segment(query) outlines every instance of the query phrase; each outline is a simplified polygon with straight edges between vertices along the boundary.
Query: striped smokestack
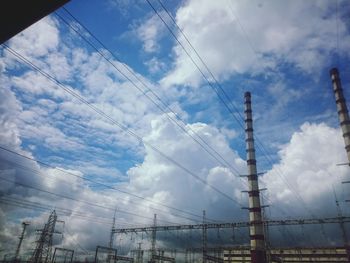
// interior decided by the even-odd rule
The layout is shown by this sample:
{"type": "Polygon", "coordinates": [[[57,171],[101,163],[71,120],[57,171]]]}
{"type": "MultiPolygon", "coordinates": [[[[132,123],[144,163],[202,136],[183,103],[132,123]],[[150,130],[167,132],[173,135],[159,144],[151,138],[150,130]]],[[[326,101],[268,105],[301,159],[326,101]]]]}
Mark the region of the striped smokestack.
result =
{"type": "Polygon", "coordinates": [[[333,89],[335,96],[336,103],[340,124],[340,125],[342,129],[346,152],[347,154],[349,164],[350,166],[350,121],[345,99],[344,97],[338,70],[337,68],[334,68],[330,70],[331,81],[332,80],[333,89]]]}
{"type": "Polygon", "coordinates": [[[249,208],[250,230],[251,261],[253,263],[266,263],[266,254],[264,236],[264,232],[262,218],[262,214],[260,202],[260,197],[257,172],[254,143],[253,130],[252,110],[251,105],[251,96],[250,92],[245,92],[245,124],[246,144],[247,160],[248,174],[249,192],[248,190],[249,198],[249,208]]]}

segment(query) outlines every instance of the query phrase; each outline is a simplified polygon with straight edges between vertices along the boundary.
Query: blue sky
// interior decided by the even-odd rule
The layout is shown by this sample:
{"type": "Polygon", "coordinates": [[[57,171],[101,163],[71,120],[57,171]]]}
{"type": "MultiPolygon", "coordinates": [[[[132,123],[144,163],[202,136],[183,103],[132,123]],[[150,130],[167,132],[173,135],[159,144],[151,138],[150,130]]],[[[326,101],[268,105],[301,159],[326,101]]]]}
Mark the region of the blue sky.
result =
{"type": "MultiPolygon", "coordinates": [[[[116,206],[118,225],[133,224],[151,224],[153,214],[158,211],[160,222],[188,223],[189,213],[180,213],[176,208],[198,215],[205,209],[209,218],[220,220],[247,220],[247,214],[239,208],[248,201],[241,191],[246,189],[246,182],[236,176],[246,173],[244,135],[239,114],[243,115],[243,93],[248,90],[252,92],[255,134],[261,144],[257,150],[259,170],[267,172],[261,177],[261,186],[269,188],[264,198],[271,206],[269,217],[274,218],[324,216],[335,216],[333,188],[341,201],[349,197],[348,189],[340,183],[348,177],[346,168],[335,164],[347,162],[329,76],[329,69],[337,65],[340,71],[345,94],[349,98],[349,70],[350,26],[346,16],[350,7],[346,1],[338,1],[338,7],[331,1],[209,1],[205,2],[193,0],[163,3],[177,22],[178,29],[158,1],[150,1],[181,44],[176,41],[147,1],[110,1],[72,1],[53,14],[43,19],[6,43],[0,50],[1,94],[1,146],[31,159],[24,158],[5,150],[1,151],[1,177],[7,180],[1,187],[1,198],[7,198],[12,205],[2,205],[0,216],[2,222],[1,247],[7,249],[15,244],[21,221],[30,220],[32,229],[46,221],[47,212],[28,210],[14,205],[14,198],[40,204],[48,208],[69,208],[71,213],[60,215],[66,222],[68,233],[60,245],[71,246],[78,241],[88,250],[107,242],[110,225],[98,225],[91,230],[90,222],[74,216],[81,214],[110,222],[116,206]],[[11,52],[26,58],[44,73],[46,77],[26,65],[11,52]],[[88,102],[99,114],[74,96],[71,92],[88,102]],[[29,187],[35,187],[57,194],[52,196],[29,187]],[[93,203],[111,208],[102,209],[87,203],[93,203]],[[82,25],[100,41],[96,41],[82,25]],[[85,42],[90,41],[98,51],[85,42]],[[219,99],[213,88],[218,89],[219,99]],[[195,49],[191,48],[184,35],[195,49]],[[198,70],[193,60],[205,76],[198,70]],[[134,195],[147,199],[141,200],[134,195]]],[[[325,243],[334,245],[340,237],[330,234],[325,243]]],[[[350,209],[341,203],[345,213],[350,209]]],[[[28,240],[24,248],[31,248],[28,240]]]]}

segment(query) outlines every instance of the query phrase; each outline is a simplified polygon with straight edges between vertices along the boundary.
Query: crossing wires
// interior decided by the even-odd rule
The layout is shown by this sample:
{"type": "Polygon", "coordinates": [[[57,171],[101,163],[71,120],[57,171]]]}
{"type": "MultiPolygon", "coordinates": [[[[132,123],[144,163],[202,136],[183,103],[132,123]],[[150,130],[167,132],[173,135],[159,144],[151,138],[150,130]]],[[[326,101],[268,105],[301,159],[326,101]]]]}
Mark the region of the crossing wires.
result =
{"type": "MultiPolygon", "coordinates": [[[[58,167],[55,167],[47,163],[14,151],[4,147],[0,145],[0,150],[5,151],[11,154],[33,162],[35,162],[41,165],[58,171],[66,175],[77,178],[92,184],[104,187],[104,188],[112,190],[147,202],[173,210],[182,214],[181,218],[191,219],[189,220],[196,221],[192,218],[189,218],[184,216],[184,214],[198,218],[201,218],[201,216],[184,210],[158,202],[124,190],[109,185],[92,179],[91,178],[82,176],[66,170],[62,169],[58,167]]],[[[159,210],[157,211],[165,212],[165,211],[151,207],[154,210],[159,210]]],[[[24,169],[29,170],[29,167],[23,167],[24,169]]],[[[169,213],[179,217],[181,215],[175,215],[177,214],[169,213]]],[[[37,171],[31,171],[35,173],[40,173],[37,171]]],[[[16,166],[21,166],[20,164],[16,164],[16,166]]],[[[129,201],[133,203],[130,199],[129,201]]]]}
{"type": "MultiPolygon", "coordinates": [[[[178,25],[176,21],[167,9],[160,0],[157,0],[166,13],[170,18],[172,22],[177,29],[194,52],[196,56],[209,74],[213,82],[209,80],[207,76],[182,43],[177,36],[170,26],[160,14],[151,2],[150,0],[146,0],[151,8],[163,23],[166,27],[175,40],[183,50],[200,73],[204,79],[213,90],[228,111],[236,121],[239,126],[244,130],[244,125],[241,123],[245,120],[242,115],[238,109],[234,104],[220,84],[212,72],[207,64],[203,59],[197,50],[192,44],[181,28],[178,25]]],[[[312,217],[314,217],[313,213],[307,206],[302,196],[298,192],[288,181],[279,170],[278,174],[289,189],[290,191],[294,193],[297,200],[301,202],[306,211],[310,213],[312,217]]],[[[257,136],[255,136],[257,143],[257,147],[261,151],[262,155],[266,158],[271,166],[273,165],[271,159],[267,153],[267,150],[257,136]]],[[[252,49],[257,57],[256,50],[251,42],[249,40],[249,45],[252,49]]],[[[242,25],[240,24],[241,28],[244,30],[242,25]]],[[[247,34],[245,34],[248,39],[247,34]]]]}
{"type": "MultiPolygon", "coordinates": [[[[239,171],[230,163],[198,133],[188,125],[186,125],[184,120],[155,92],[134,72],[128,67],[122,63],[123,68],[139,83],[143,85],[144,90],[138,86],[136,82],[120,70],[111,59],[107,58],[105,54],[100,50],[75,27],[68,21],[62,16],[56,12],[55,15],[77,34],[106,60],[109,64],[126,78],[132,85],[135,88],[139,91],[149,100],[162,112],[166,115],[170,122],[174,123],[178,127],[185,133],[197,144],[214,159],[221,165],[228,168],[234,173],[238,175],[239,171]],[[152,94],[156,99],[156,100],[149,96],[147,93],[152,94]]],[[[98,39],[94,33],[93,33],[79,20],[68,10],[65,8],[62,9],[79,25],[98,43],[102,46],[104,50],[108,52],[111,56],[118,61],[122,61],[111,50],[98,39]]]]}
{"type": "MultiPolygon", "coordinates": [[[[137,82],[133,80],[119,69],[112,60],[106,57],[105,53],[97,48],[97,46],[92,43],[81,30],[82,29],[98,43],[100,44],[104,51],[107,51],[110,56],[120,62],[120,59],[97,38],[95,34],[91,31],[67,9],[63,7],[63,9],[74,21],[74,23],[70,23],[61,15],[56,12],[55,15],[84,40],[88,44],[104,58],[107,62],[127,79],[131,82],[133,87],[134,87],[139,91],[159,109],[167,115],[168,119],[180,128],[185,133],[192,138],[194,142],[201,146],[201,148],[222,165],[232,171],[235,176],[239,177],[239,171],[234,167],[219,153],[204,140],[204,138],[194,131],[190,126],[186,126],[184,121],[165,103],[163,99],[148,87],[146,83],[128,67],[125,64],[121,63],[128,73],[130,73],[137,82]],[[155,100],[147,94],[148,92],[155,96],[157,100],[155,100]],[[143,90],[136,84],[140,82],[145,90],[143,90]],[[79,24],[79,28],[75,27],[74,24],[79,24]],[[168,110],[173,114],[171,115],[166,111],[168,110]]],[[[223,91],[224,97],[220,94],[220,90],[223,90],[219,83],[197,51],[196,50],[186,36],[177,25],[174,19],[162,3],[159,1],[167,13],[181,32],[188,43],[192,48],[201,61],[206,67],[207,71],[211,73],[211,77],[215,80],[220,89],[215,89],[217,87],[211,83],[199,66],[190,55],[187,51],[184,46],[182,46],[184,50],[209,84],[215,91],[220,100],[226,105],[231,114],[236,120],[243,130],[244,127],[239,120],[239,118],[243,119],[243,118],[236,106],[232,104],[236,111],[235,114],[226,103],[225,99],[232,103],[229,99],[228,95],[223,91]]],[[[177,39],[175,35],[160,15],[157,13],[166,25],[173,36],[177,39]]],[[[242,180],[242,183],[247,186],[246,181],[242,180]]],[[[177,42],[182,45],[180,41],[177,42]]]]}
{"type": "Polygon", "coordinates": [[[72,89],[66,86],[61,82],[48,73],[44,71],[34,64],[29,60],[11,48],[6,44],[2,44],[4,48],[20,61],[26,64],[45,77],[59,87],[82,103],[89,107],[90,109],[129,135],[135,138],[142,144],[150,148],[165,160],[181,169],[182,171],[191,176],[206,186],[224,197],[229,200],[240,206],[240,203],[229,195],[223,192],[216,187],[210,184],[199,176],[163,152],[153,145],[148,142],[143,140],[143,138],[133,131],[124,125],[114,119],[107,114],[92,103],[87,100],[72,89]]]}

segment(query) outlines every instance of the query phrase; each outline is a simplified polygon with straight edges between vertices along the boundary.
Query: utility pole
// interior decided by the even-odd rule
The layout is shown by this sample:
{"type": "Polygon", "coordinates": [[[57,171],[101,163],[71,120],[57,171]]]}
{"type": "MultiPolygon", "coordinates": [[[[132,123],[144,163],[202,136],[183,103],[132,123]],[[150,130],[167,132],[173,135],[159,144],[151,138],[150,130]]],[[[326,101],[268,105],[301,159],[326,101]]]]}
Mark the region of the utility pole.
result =
{"type": "Polygon", "coordinates": [[[109,246],[110,250],[109,251],[108,260],[106,260],[110,263],[113,256],[113,252],[112,250],[113,246],[114,234],[115,225],[116,215],[116,209],[114,213],[114,214],[112,227],[110,235],[109,246]]]}
{"type": "Polygon", "coordinates": [[[350,263],[350,246],[347,235],[343,219],[343,216],[341,208],[339,204],[339,202],[337,198],[335,190],[333,188],[333,193],[334,193],[337,210],[338,215],[340,222],[339,220],[339,225],[341,229],[343,241],[347,252],[347,256],[350,263]]]}
{"type": "Polygon", "coordinates": [[[257,170],[256,163],[254,142],[253,129],[252,109],[251,104],[251,96],[250,92],[246,92],[244,96],[245,98],[245,123],[246,145],[247,158],[248,176],[248,182],[249,188],[248,192],[249,198],[250,238],[251,254],[251,263],[266,263],[266,253],[263,222],[260,199],[260,195],[257,170]]]}
{"type": "Polygon", "coordinates": [[[109,247],[111,248],[113,247],[114,233],[115,226],[116,216],[116,211],[115,211],[113,219],[112,227],[110,235],[109,247]]]}
{"type": "Polygon", "coordinates": [[[206,216],[206,212],[207,211],[203,210],[203,221],[202,238],[202,262],[205,263],[206,263],[207,251],[207,233],[206,216]]]}
{"type": "Polygon", "coordinates": [[[23,241],[26,228],[29,224],[28,222],[22,222],[22,232],[20,238],[19,236],[19,241],[15,254],[15,260],[17,261],[19,257],[20,250],[22,242],[23,241]]]}
{"type": "Polygon", "coordinates": [[[151,262],[155,262],[156,250],[156,236],[157,220],[157,214],[154,214],[154,219],[152,232],[152,236],[151,251],[151,262]]]}

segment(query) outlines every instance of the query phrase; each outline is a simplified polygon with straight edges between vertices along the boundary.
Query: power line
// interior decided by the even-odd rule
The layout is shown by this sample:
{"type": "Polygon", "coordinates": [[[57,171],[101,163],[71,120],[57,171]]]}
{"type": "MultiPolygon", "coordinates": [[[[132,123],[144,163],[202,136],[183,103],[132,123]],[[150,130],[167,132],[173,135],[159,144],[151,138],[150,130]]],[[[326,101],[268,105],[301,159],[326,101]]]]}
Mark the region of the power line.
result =
{"type": "MultiPolygon", "coordinates": [[[[201,216],[185,211],[184,210],[172,207],[143,197],[114,187],[100,182],[95,181],[86,177],[81,176],[68,171],[62,169],[58,167],[55,167],[49,164],[44,162],[24,155],[6,148],[1,146],[0,145],[0,149],[16,155],[31,161],[36,162],[46,167],[48,167],[59,171],[70,176],[72,176],[94,184],[99,185],[112,190],[123,193],[142,200],[162,206],[171,209],[175,210],[182,213],[189,214],[189,215],[201,218],[201,216]]],[[[214,221],[216,220],[211,220],[214,221]]]]}
{"type": "MultiPolygon", "coordinates": [[[[177,42],[182,48],[186,54],[190,59],[192,62],[196,67],[208,84],[214,91],[223,104],[230,110],[223,98],[221,96],[218,89],[212,84],[204,73],[199,66],[194,60],[193,58],[188,52],[184,46],[177,37],[170,27],[159,13],[155,8],[150,2],[149,0],[146,0],[153,10],[161,20],[164,24],[168,30],[170,34],[174,37],[177,42]]],[[[236,118],[236,117],[233,113],[233,117],[236,118]]],[[[239,123],[238,119],[237,122],[239,123]]]]}
{"type": "MultiPolygon", "coordinates": [[[[304,207],[304,208],[313,218],[314,216],[312,211],[307,207],[306,203],[302,197],[298,192],[289,182],[285,177],[283,172],[278,166],[277,169],[277,173],[284,182],[286,185],[296,196],[304,207]]],[[[256,58],[257,63],[259,60],[258,54],[257,50],[250,39],[248,34],[237,15],[236,16],[229,1],[229,7],[231,11],[231,12],[244,35],[252,51],[256,58]]],[[[255,136],[257,144],[257,147],[265,158],[270,166],[273,167],[273,162],[268,151],[265,146],[259,138],[258,136],[255,136]]],[[[240,114],[235,105],[233,105],[236,111],[239,115],[242,120],[244,120],[242,115],[240,114]]],[[[282,79],[281,75],[277,72],[277,76],[281,81],[282,79]]]]}
{"type": "MultiPolygon", "coordinates": [[[[45,207],[41,205],[37,204],[32,204],[21,201],[13,200],[6,200],[6,198],[2,197],[0,197],[1,202],[5,205],[15,206],[18,207],[32,210],[45,211],[50,211],[53,209],[50,207],[45,207]]],[[[67,215],[67,213],[66,212],[62,212],[61,216],[68,216],[80,218],[84,220],[90,221],[96,223],[105,224],[109,224],[109,222],[107,221],[103,221],[98,218],[95,217],[90,219],[86,216],[76,215],[67,215]]],[[[55,206],[55,210],[64,210],[62,209],[57,209],[55,206]]]]}
{"type": "Polygon", "coordinates": [[[339,67],[339,60],[340,56],[339,49],[339,5],[338,0],[336,0],[336,4],[335,2],[336,8],[336,18],[335,16],[336,22],[336,57],[337,67],[339,67]]]}
{"type": "MultiPolygon", "coordinates": [[[[212,84],[186,49],[171,29],[167,23],[151,3],[149,0],[146,0],[153,10],[165,25],[168,30],[185,52],[195,66],[209,85],[214,90],[218,97],[222,102],[225,106],[229,112],[234,118],[242,129],[244,130],[244,126],[231,109],[219,94],[217,88],[214,86],[212,84]]],[[[167,14],[171,19],[176,27],[190,46],[197,56],[206,69],[207,70],[219,89],[220,89],[229,103],[235,110],[240,119],[244,121],[244,119],[240,112],[237,108],[229,98],[229,97],[225,91],[221,86],[210,69],[199,54],[195,47],[191,43],[183,31],[177,24],[175,20],[170,13],[166,8],[161,2],[160,0],[157,0],[161,5],[167,14]]],[[[294,192],[297,198],[303,205],[305,209],[309,212],[311,211],[306,207],[306,204],[301,196],[296,190],[291,188],[291,186],[281,174],[280,175],[283,181],[287,183],[287,187],[293,192],[294,192]]],[[[268,160],[272,168],[272,164],[268,156],[262,149],[262,153],[268,160]]],[[[263,149],[264,147],[260,140],[255,136],[258,143],[258,147],[260,150],[259,143],[263,149]]],[[[255,50],[253,47],[253,52],[255,50]]],[[[310,214],[314,217],[312,213],[310,214]]],[[[250,44],[252,46],[251,41],[250,44]]]]}
{"type": "Polygon", "coordinates": [[[85,255],[89,255],[90,253],[89,251],[84,248],[79,244],[74,237],[73,233],[72,235],[71,233],[68,229],[67,226],[65,229],[70,236],[72,241],[74,241],[72,242],[81,249],[85,255]]]}
{"type": "MultiPolygon", "coordinates": [[[[227,168],[235,170],[236,176],[240,173],[231,165],[214,149],[198,134],[190,127],[188,128],[215,153],[227,164],[224,164],[209,152],[207,150],[207,149],[182,126],[175,120],[160,106],[134,83],[132,80],[119,70],[113,62],[108,58],[93,44],[81,33],[61,16],[56,13],[57,16],[68,26],[72,29],[86,42],[92,47],[108,62],[119,72],[127,79],[132,82],[133,86],[137,88],[141,92],[149,99],[163,112],[168,116],[168,119],[175,123],[178,126],[186,133],[206,151],[221,164],[225,167],[230,166],[227,168]]],[[[126,66],[122,64],[125,69],[130,73],[150,92],[162,103],[165,108],[170,110],[174,115],[175,117],[179,117],[160,97],[149,88],[147,86],[137,75],[126,66]]],[[[75,21],[77,23],[83,28],[105,49],[117,60],[119,60],[112,51],[105,46],[93,33],[85,26],[73,15],[65,8],[63,8],[75,21]]],[[[198,53],[192,45],[184,33],[182,33],[189,44],[194,50],[201,61],[206,67],[209,72],[210,72],[212,77],[217,83],[219,85],[215,77],[205,63],[198,53]]],[[[174,22],[180,31],[183,31],[177,26],[176,22],[159,0],[158,0],[168,14],[174,22]]],[[[231,114],[236,118],[235,114],[231,110],[231,114]]],[[[239,113],[237,107],[236,110],[241,118],[243,118],[239,113]]],[[[185,122],[180,118],[182,124],[185,122]]],[[[244,180],[241,181],[245,184],[247,183],[244,180]]],[[[216,94],[220,97],[219,93],[216,94]]],[[[238,119],[235,120],[239,123],[238,119]]],[[[205,77],[203,72],[202,75],[205,77]]],[[[207,80],[210,85],[208,78],[207,80]]],[[[240,126],[244,129],[242,125],[240,126]]],[[[225,101],[222,102],[225,103],[225,101]]]]}
{"type": "MultiPolygon", "coordinates": [[[[0,199],[4,204],[6,203],[12,206],[16,206],[31,209],[43,211],[50,211],[54,208],[60,216],[74,217],[93,222],[97,222],[103,224],[111,224],[110,219],[111,218],[100,216],[85,215],[88,213],[82,211],[65,208],[51,205],[37,202],[29,201],[25,199],[16,198],[12,196],[2,196],[0,199]]],[[[141,226],[145,223],[136,222],[133,224],[128,223],[119,221],[117,221],[118,225],[134,226],[137,225],[141,226]]]]}
{"type": "MultiPolygon", "coordinates": [[[[187,131],[185,121],[175,112],[151,89],[146,85],[144,81],[140,78],[128,67],[122,62],[122,66],[140,82],[146,90],[144,91],[138,87],[134,81],[133,81],[118,69],[114,63],[108,58],[90,41],[77,29],[69,23],[60,15],[56,12],[55,14],[69,27],[75,31],[80,37],[92,47],[109,63],[120,73],[132,83],[134,87],[138,90],[147,98],[158,108],[164,113],[166,114],[168,119],[176,125],[189,136],[198,144],[213,158],[225,167],[227,167],[232,170],[236,173],[239,174],[238,170],[234,167],[217,151],[205,141],[201,135],[200,135],[194,130],[189,126],[187,131]],[[147,94],[146,91],[152,93],[161,103],[163,105],[160,105],[150,97],[147,94]],[[175,117],[175,119],[167,112],[164,110],[169,110],[175,117]],[[196,135],[199,140],[196,139],[189,131],[196,135]]],[[[63,8],[74,20],[77,23],[84,29],[88,32],[90,36],[94,39],[117,60],[120,61],[120,59],[98,39],[95,35],[74,16],[65,8],[63,8]]]]}
{"type": "MultiPolygon", "coordinates": [[[[162,210],[161,209],[150,206],[146,206],[149,208],[155,211],[162,212],[160,213],[167,215],[171,215],[180,218],[185,219],[196,222],[197,222],[201,221],[193,218],[191,218],[187,217],[183,215],[175,214],[171,212],[162,210]]],[[[33,173],[45,178],[47,180],[49,179],[41,173],[41,172],[37,170],[31,169],[27,167],[11,161],[7,160],[5,160],[20,168],[24,170],[26,170],[33,173]]],[[[142,206],[143,204],[138,203],[132,200],[125,198],[121,198],[131,203],[136,206],[142,206]]],[[[61,178],[57,180],[63,181],[62,182],[70,185],[71,187],[71,182],[64,180],[61,178]]],[[[217,220],[211,219],[211,221],[216,222],[220,222],[217,220]]],[[[84,180],[86,178],[84,177],[76,176],[84,180]]],[[[61,170],[58,168],[50,167],[53,169],[61,170]]],[[[94,181],[88,180],[91,182],[97,183],[94,181]]],[[[66,174],[71,175],[68,171],[66,174]]],[[[64,172],[66,171],[62,170],[60,171],[64,172]]],[[[110,188],[113,190],[114,190],[114,188],[110,188]]],[[[1,145],[0,148],[1,150],[1,145]]]]}
{"type": "MultiPolygon", "coordinates": [[[[188,52],[184,46],[177,37],[163,18],[155,8],[150,2],[149,0],[146,0],[153,10],[161,20],[167,28],[170,33],[181,47],[192,62],[196,67],[208,84],[215,92],[220,100],[225,106],[228,111],[232,115],[239,125],[243,130],[245,129],[243,125],[236,115],[227,104],[220,94],[218,89],[211,83],[199,66],[194,60],[193,58],[188,52]]],[[[184,37],[187,42],[191,47],[194,51],[197,56],[211,76],[230,104],[235,110],[239,117],[244,120],[243,116],[242,116],[237,108],[230,100],[226,92],[221,86],[207,65],[194,47],[189,40],[182,30],[177,24],[175,20],[169,12],[161,2],[160,0],[157,0],[171,19],[175,25],[184,37]]],[[[285,213],[281,208],[275,207],[279,210],[283,211],[285,213]]],[[[258,142],[259,142],[257,136],[255,136],[258,142]]],[[[306,203],[302,200],[302,203],[304,204],[306,203]]],[[[301,199],[301,196],[299,195],[301,199]]]]}
{"type": "Polygon", "coordinates": [[[213,190],[218,193],[240,206],[240,203],[227,194],[221,191],[216,187],[210,184],[184,166],[161,151],[156,147],[149,143],[145,141],[138,135],[127,127],[117,121],[98,108],[81,96],[71,89],[67,87],[61,82],[53,77],[49,74],[39,68],[30,61],[17,52],[15,51],[5,44],[2,44],[5,48],[7,50],[13,55],[30,66],[39,73],[44,76],[68,93],[81,102],[86,105],[98,114],[104,118],[108,120],[113,124],[117,126],[123,131],[134,137],[141,143],[149,147],[165,159],[178,167],[182,170],[213,190]]]}
{"type": "MultiPolygon", "coordinates": [[[[208,84],[215,92],[220,100],[225,106],[228,111],[232,115],[239,125],[243,130],[245,129],[243,125],[238,118],[233,112],[222,97],[221,96],[218,90],[209,80],[199,66],[188,52],[184,46],[177,37],[163,18],[155,8],[150,2],[149,0],[146,0],[153,10],[165,25],[166,26],[168,30],[182,48],[186,54],[190,59],[192,62],[196,67],[208,84]]],[[[175,25],[182,34],[187,42],[191,47],[193,49],[197,56],[210,74],[216,84],[225,96],[225,97],[234,108],[238,114],[238,116],[242,119],[240,120],[244,120],[243,116],[240,113],[237,108],[230,100],[227,94],[216,79],[215,77],[207,65],[194,47],[189,40],[182,30],[177,24],[175,20],[169,12],[162,3],[158,0],[162,6],[165,11],[172,20],[175,25]]]]}
{"type": "MultiPolygon", "coordinates": [[[[62,198],[85,204],[91,206],[107,210],[115,211],[115,208],[109,207],[95,203],[90,202],[85,200],[77,199],[70,196],[65,195],[45,190],[38,187],[33,186],[10,180],[0,177],[0,181],[1,180],[12,183],[16,185],[31,189],[61,198],[62,198]]],[[[130,215],[146,219],[153,220],[153,218],[148,217],[131,212],[123,210],[118,209],[118,212],[121,213],[130,215]]],[[[170,221],[162,220],[161,221],[168,222],[170,221]]]]}

